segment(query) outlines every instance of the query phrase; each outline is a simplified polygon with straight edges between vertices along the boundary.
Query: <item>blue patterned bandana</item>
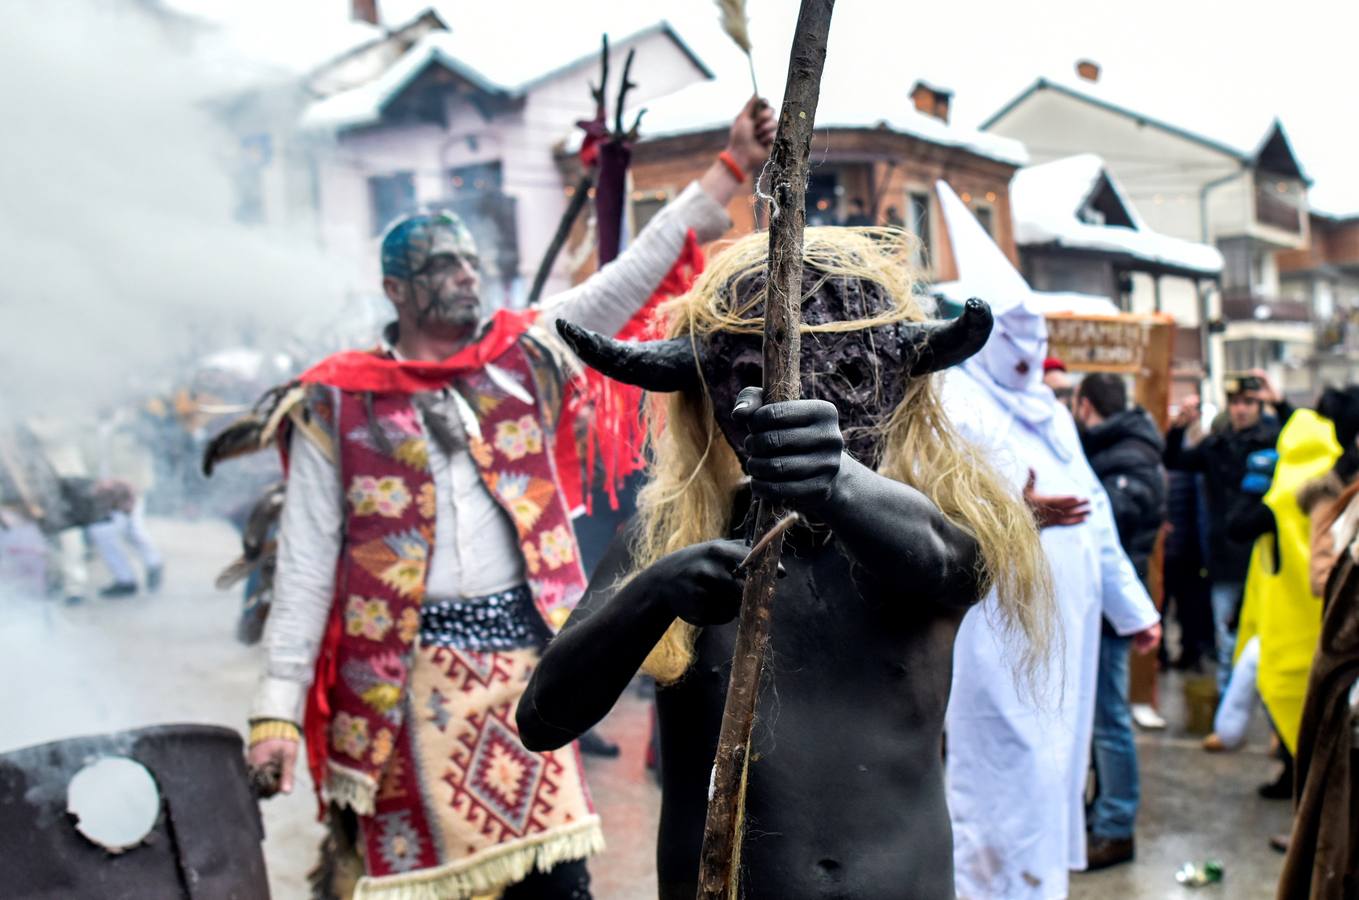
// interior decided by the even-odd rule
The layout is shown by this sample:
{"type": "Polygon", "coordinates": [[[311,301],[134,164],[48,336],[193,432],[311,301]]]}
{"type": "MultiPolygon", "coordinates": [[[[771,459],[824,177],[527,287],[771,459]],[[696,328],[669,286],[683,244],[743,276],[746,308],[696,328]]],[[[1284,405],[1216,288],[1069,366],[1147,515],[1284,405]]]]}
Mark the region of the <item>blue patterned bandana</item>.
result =
{"type": "Polygon", "coordinates": [[[457,215],[443,211],[433,213],[419,213],[400,219],[389,227],[382,240],[381,247],[382,272],[384,276],[408,280],[422,270],[432,257],[441,254],[452,254],[474,262],[478,253],[470,232],[457,215]]]}

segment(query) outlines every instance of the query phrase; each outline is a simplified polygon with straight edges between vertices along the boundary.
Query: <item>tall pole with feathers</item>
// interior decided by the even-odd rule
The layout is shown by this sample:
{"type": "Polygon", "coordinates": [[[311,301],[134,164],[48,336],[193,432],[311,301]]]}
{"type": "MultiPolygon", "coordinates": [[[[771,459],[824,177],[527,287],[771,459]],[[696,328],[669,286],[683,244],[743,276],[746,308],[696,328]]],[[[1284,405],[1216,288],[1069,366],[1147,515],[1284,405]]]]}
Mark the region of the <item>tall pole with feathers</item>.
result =
{"type": "Polygon", "coordinates": [[[752,82],[753,95],[760,97],[753,63],[752,46],[749,34],[749,18],[747,13],[745,0],[717,0],[723,29],[746,56],[752,82]]]}
{"type": "MultiPolygon", "coordinates": [[[[834,0],[802,0],[793,42],[778,129],[770,157],[772,206],[764,332],[763,384],[766,402],[784,402],[800,398],[800,318],[805,198],[811,140],[834,0]]],[[[731,672],[714,766],[700,861],[698,900],[719,900],[738,897],[741,830],[752,730],[763,663],[768,645],[782,533],[758,542],[746,577],[731,672]]],[[[768,535],[783,512],[761,502],[757,514],[756,533],[768,535]]]]}

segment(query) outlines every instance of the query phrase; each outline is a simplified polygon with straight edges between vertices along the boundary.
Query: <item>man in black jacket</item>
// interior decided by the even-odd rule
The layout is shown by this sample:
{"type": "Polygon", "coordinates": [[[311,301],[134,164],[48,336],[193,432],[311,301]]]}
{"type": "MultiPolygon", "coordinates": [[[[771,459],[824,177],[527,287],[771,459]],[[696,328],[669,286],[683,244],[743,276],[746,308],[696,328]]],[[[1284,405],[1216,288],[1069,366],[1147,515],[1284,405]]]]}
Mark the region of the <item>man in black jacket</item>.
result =
{"type": "MultiPolygon", "coordinates": [[[[1121,376],[1094,372],[1083,379],[1076,390],[1075,411],[1086,456],[1108,495],[1122,547],[1144,581],[1155,540],[1165,517],[1166,479],[1162,464],[1163,442],[1155,424],[1142,407],[1128,408],[1126,387],[1121,376]]],[[[1133,859],[1133,827],[1140,797],[1139,779],[1128,696],[1130,638],[1120,637],[1105,623],[1101,636],[1093,741],[1093,758],[1100,788],[1089,817],[1088,869],[1095,870],[1133,859]]]]}
{"type": "Polygon", "coordinates": [[[1231,539],[1226,524],[1239,499],[1248,456],[1255,451],[1274,448],[1282,426],[1293,410],[1278,394],[1261,371],[1249,375],[1225,379],[1229,420],[1226,427],[1209,435],[1194,447],[1183,447],[1184,432],[1199,416],[1197,405],[1185,404],[1167,434],[1164,458],[1167,469],[1200,472],[1204,476],[1208,517],[1208,562],[1215,635],[1219,693],[1223,691],[1231,671],[1235,639],[1234,623],[1237,618],[1252,545],[1231,539]],[[1277,415],[1268,417],[1261,415],[1265,406],[1273,406],[1277,415]]]}

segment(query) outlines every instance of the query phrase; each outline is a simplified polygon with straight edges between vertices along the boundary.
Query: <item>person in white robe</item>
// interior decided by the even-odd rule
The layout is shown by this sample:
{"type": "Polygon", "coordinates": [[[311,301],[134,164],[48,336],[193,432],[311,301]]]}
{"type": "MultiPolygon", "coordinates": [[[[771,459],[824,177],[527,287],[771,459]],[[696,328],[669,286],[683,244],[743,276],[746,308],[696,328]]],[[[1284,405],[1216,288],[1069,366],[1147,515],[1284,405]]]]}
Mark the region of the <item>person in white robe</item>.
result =
{"type": "Polygon", "coordinates": [[[985,349],[946,377],[943,403],[956,426],[1035,506],[1050,498],[1075,515],[1040,516],[1042,542],[1052,573],[1058,617],[1058,639],[1048,665],[1027,679],[1012,665],[1020,653],[995,626],[993,595],[967,615],[956,638],[952,692],[946,720],[948,797],[954,836],[955,876],[959,900],[1060,900],[1068,895],[1068,871],[1085,869],[1084,791],[1092,736],[1101,615],[1144,652],[1160,641],[1159,615],[1120,545],[1106,494],[1085,459],[1073,419],[1041,379],[1047,344],[1046,323],[1029,288],[953,192],[941,182],[939,192],[963,286],[992,305],[997,324],[985,349]],[[1072,497],[1088,501],[1088,517],[1081,517],[1072,497]]]}

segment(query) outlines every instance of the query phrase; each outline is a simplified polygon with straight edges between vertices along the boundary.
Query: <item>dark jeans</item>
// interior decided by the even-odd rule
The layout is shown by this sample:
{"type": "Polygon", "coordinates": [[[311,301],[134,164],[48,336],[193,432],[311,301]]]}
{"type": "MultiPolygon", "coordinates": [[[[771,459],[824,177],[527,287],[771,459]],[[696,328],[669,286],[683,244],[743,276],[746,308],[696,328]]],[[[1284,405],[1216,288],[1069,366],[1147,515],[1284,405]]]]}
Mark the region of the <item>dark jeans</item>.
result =
{"type": "Polygon", "coordinates": [[[1199,559],[1195,556],[1167,558],[1165,566],[1165,587],[1168,605],[1173,605],[1175,618],[1180,628],[1180,652],[1184,662],[1193,663],[1211,651],[1214,644],[1212,611],[1209,594],[1209,583],[1203,572],[1199,559]]]}
{"type": "Polygon", "coordinates": [[[1217,683],[1220,696],[1224,695],[1231,673],[1236,642],[1237,621],[1241,607],[1244,584],[1240,582],[1217,582],[1211,586],[1211,600],[1214,623],[1217,666],[1217,683]]]}
{"type": "Polygon", "coordinates": [[[1090,811],[1088,829],[1095,837],[1114,839],[1131,837],[1140,797],[1139,776],[1131,715],[1128,700],[1129,652],[1132,638],[1101,634],[1093,740],[1093,758],[1098,781],[1098,794],[1090,811]]]}

